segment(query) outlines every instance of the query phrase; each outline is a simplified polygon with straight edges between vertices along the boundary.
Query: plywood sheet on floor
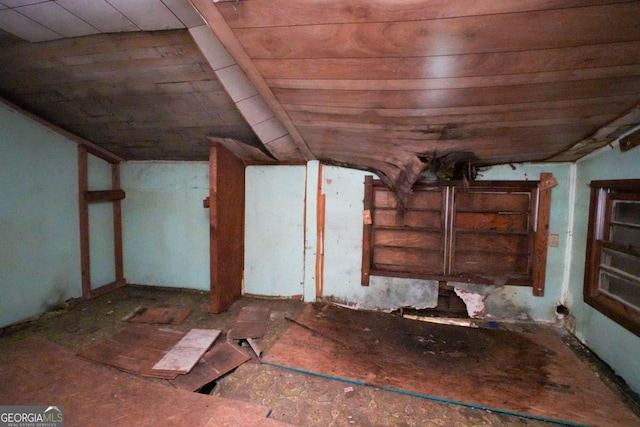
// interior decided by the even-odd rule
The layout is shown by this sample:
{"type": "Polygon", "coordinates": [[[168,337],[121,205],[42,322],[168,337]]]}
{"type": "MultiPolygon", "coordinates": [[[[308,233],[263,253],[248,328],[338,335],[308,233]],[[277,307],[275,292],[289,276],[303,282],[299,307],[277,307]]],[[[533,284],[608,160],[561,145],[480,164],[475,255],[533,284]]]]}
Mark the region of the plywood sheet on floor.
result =
{"type": "Polygon", "coordinates": [[[517,413],[587,425],[620,426],[638,425],[640,421],[563,342],[556,333],[521,333],[498,329],[468,328],[409,320],[388,314],[356,311],[331,306],[309,305],[296,320],[307,328],[294,324],[267,353],[262,361],[316,373],[363,382],[368,384],[517,413]]]}
{"type": "Polygon", "coordinates": [[[262,307],[247,306],[242,308],[235,323],[234,324],[228,335],[230,339],[246,339],[250,338],[254,339],[261,338],[264,334],[270,313],[269,309],[262,307]]]}
{"type": "Polygon", "coordinates": [[[130,314],[123,319],[130,322],[140,323],[171,324],[179,325],[187,318],[191,312],[190,309],[175,307],[138,307],[130,314]]]}
{"type": "Polygon", "coordinates": [[[251,356],[238,346],[229,342],[223,342],[216,345],[203,356],[191,372],[187,375],[181,375],[170,381],[172,385],[178,388],[191,391],[195,391],[215,380],[251,359],[251,356]]]}
{"type": "Polygon", "coordinates": [[[0,401],[4,405],[22,405],[45,404],[64,406],[65,427],[82,426],[229,426],[248,425],[281,426],[285,424],[266,418],[269,408],[228,399],[188,392],[86,361],[68,350],[40,337],[30,337],[0,351],[0,401]]]}
{"type": "Polygon", "coordinates": [[[93,361],[120,369],[124,371],[145,376],[168,379],[174,379],[179,372],[153,370],[153,367],[184,337],[185,333],[151,325],[139,324],[132,324],[110,338],[93,345],[79,353],[79,356],[93,361]]]}

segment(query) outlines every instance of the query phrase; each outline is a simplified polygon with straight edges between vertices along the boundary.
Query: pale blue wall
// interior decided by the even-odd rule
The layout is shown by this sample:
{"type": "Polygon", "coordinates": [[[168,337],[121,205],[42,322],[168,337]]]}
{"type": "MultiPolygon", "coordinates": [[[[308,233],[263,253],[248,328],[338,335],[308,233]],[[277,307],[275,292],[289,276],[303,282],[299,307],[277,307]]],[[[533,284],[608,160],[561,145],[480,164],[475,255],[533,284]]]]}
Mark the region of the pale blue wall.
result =
{"type": "MultiPolygon", "coordinates": [[[[303,295],[304,291],[303,283],[305,279],[305,186],[306,166],[248,166],[246,170],[245,241],[245,274],[244,291],[249,294],[289,297],[303,295]]],[[[308,286],[315,286],[313,278],[308,277],[308,286]]]]}
{"type": "MultiPolygon", "coordinates": [[[[245,255],[245,292],[259,295],[282,296],[303,295],[308,302],[315,299],[316,277],[315,273],[317,188],[318,162],[309,162],[308,166],[255,166],[247,168],[245,255]]],[[[408,306],[423,308],[434,307],[437,303],[437,282],[431,281],[372,277],[369,287],[360,286],[362,246],[362,216],[365,172],[340,167],[322,166],[321,190],[326,199],[324,242],[323,298],[362,308],[390,310],[408,306]]],[[[572,167],[568,164],[537,165],[520,164],[515,166],[495,167],[483,172],[481,179],[538,180],[541,172],[552,172],[558,182],[552,193],[550,232],[559,235],[559,246],[548,248],[547,281],[544,297],[533,297],[531,288],[507,286],[501,287],[460,284],[454,285],[485,296],[486,316],[499,319],[532,319],[552,322],[556,320],[556,306],[563,302],[567,290],[568,240],[570,225],[570,195],[572,167]]]]}
{"type": "Polygon", "coordinates": [[[203,201],[208,195],[208,162],[126,162],[121,165],[121,184],[126,193],[126,198],[122,201],[123,224],[124,273],[128,283],[159,286],[209,290],[210,285],[209,228],[209,210],[203,208],[203,201]]]}
{"type": "Polygon", "coordinates": [[[431,281],[371,276],[369,286],[361,286],[363,222],[364,177],[372,174],[356,170],[329,166],[324,166],[323,171],[322,191],[326,198],[324,256],[324,276],[323,297],[349,305],[369,309],[392,310],[402,307],[431,308],[437,306],[438,283],[431,281]]]}
{"type": "Polygon", "coordinates": [[[555,164],[520,164],[497,166],[482,171],[479,180],[538,180],[542,172],[551,172],[559,184],[552,189],[550,215],[549,234],[559,234],[559,246],[547,248],[547,257],[546,276],[544,296],[540,297],[532,296],[532,288],[507,286],[498,288],[489,287],[485,301],[488,315],[499,318],[528,319],[547,321],[554,321],[556,317],[556,309],[557,305],[564,302],[568,285],[565,270],[569,262],[569,249],[571,232],[571,218],[570,199],[572,184],[572,165],[567,163],[555,164]]]}
{"type": "MultiPolygon", "coordinates": [[[[434,307],[437,303],[437,282],[372,277],[370,287],[360,286],[362,243],[362,218],[365,172],[349,169],[324,166],[322,189],[326,197],[325,242],[324,296],[352,305],[366,308],[393,309],[405,306],[421,308],[434,307]]],[[[566,287],[564,271],[567,257],[567,238],[569,231],[570,164],[537,165],[529,164],[518,164],[513,168],[509,166],[492,168],[484,171],[478,179],[489,180],[538,180],[541,172],[551,172],[558,181],[558,186],[553,189],[550,225],[550,233],[560,234],[559,247],[548,248],[547,281],[544,297],[533,297],[531,288],[508,286],[501,287],[460,284],[453,285],[485,296],[486,313],[487,317],[510,319],[528,319],[556,321],[555,308],[562,301],[566,287]]]]}
{"type": "Polygon", "coordinates": [[[592,180],[621,179],[640,179],[640,148],[635,148],[623,154],[616,145],[604,150],[599,154],[577,164],[574,233],[572,260],[570,271],[569,304],[576,321],[575,333],[582,341],[624,378],[633,390],[640,393],[640,337],[636,336],[583,302],[582,296],[583,288],[590,191],[589,184],[592,180]]]}
{"type": "MultiPolygon", "coordinates": [[[[108,202],[89,203],[90,266],[92,290],[115,281],[115,262],[113,220],[113,204],[108,202]]],[[[108,190],[112,188],[112,173],[110,164],[92,155],[88,155],[88,187],[90,191],[108,190]]]]}
{"type": "Polygon", "coordinates": [[[81,296],[79,240],[77,145],[0,103],[0,220],[0,326],[4,326],[41,313],[71,298],[81,296]]]}

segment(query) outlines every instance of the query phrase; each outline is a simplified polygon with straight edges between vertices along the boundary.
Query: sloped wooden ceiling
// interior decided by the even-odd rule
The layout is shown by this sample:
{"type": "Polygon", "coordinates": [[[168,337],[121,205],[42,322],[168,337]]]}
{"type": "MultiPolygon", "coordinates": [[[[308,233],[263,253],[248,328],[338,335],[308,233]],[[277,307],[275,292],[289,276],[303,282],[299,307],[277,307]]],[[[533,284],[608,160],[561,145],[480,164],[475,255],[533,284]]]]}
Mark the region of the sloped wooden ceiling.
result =
{"type": "Polygon", "coordinates": [[[0,47],[0,95],[22,108],[102,147],[127,160],[208,160],[210,143],[206,136],[232,138],[256,146],[261,146],[257,137],[238,111],[186,30],[172,30],[156,32],[131,32],[62,39],[38,43],[17,42],[5,36],[0,47]]]}
{"type": "Polygon", "coordinates": [[[0,54],[0,96],[127,159],[204,159],[211,140],[229,142],[258,161],[302,162],[311,159],[374,171],[403,198],[424,169],[447,169],[463,162],[479,166],[531,161],[573,161],[608,143],[640,123],[640,2],[617,0],[241,0],[237,1],[181,0],[92,1],[0,0],[0,54]],[[247,80],[252,88],[240,97],[224,78],[234,83],[247,80]]]}
{"type": "Polygon", "coordinates": [[[610,141],[612,135],[640,122],[637,107],[640,97],[640,2],[555,0],[496,1],[438,0],[357,1],[341,0],[318,1],[254,0],[212,3],[208,0],[191,1],[229,49],[239,44],[255,68],[316,157],[330,162],[374,169],[396,190],[405,194],[421,172],[438,158],[471,159],[477,166],[526,161],[574,160],[610,141]],[[589,137],[616,119],[620,119],[603,136],[589,137]],[[225,31],[223,22],[229,26],[231,35],[225,31]]]}

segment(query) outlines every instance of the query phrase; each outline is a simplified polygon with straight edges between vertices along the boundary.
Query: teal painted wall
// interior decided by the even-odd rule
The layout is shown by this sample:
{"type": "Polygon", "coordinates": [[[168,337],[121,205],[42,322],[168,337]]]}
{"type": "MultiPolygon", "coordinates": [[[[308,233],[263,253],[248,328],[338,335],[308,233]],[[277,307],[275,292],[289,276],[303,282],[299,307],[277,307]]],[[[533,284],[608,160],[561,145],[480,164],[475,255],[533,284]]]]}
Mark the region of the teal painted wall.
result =
{"type": "Polygon", "coordinates": [[[592,156],[577,164],[574,227],[574,238],[570,270],[570,284],[568,292],[568,303],[575,319],[575,334],[590,348],[622,377],[623,377],[634,391],[640,392],[640,338],[623,328],[583,302],[582,296],[583,288],[590,191],[589,184],[592,180],[619,179],[640,179],[640,148],[635,148],[622,154],[617,145],[605,149],[596,156],[592,156]]]}
{"type": "Polygon", "coordinates": [[[305,180],[307,167],[303,166],[248,166],[246,171],[245,236],[245,274],[244,291],[249,294],[287,297],[303,295],[306,284],[310,287],[316,287],[311,277],[305,285],[305,180]]]}
{"type": "MultiPolygon", "coordinates": [[[[91,284],[92,290],[115,281],[115,262],[113,220],[113,204],[109,202],[89,204],[89,222],[91,273],[91,284]]],[[[110,164],[92,155],[88,155],[88,189],[91,191],[108,190],[112,188],[112,173],[110,164]]]]}
{"type": "Polygon", "coordinates": [[[77,166],[77,145],[0,103],[0,220],[0,314],[0,327],[37,315],[62,303],[68,299],[81,296],[81,277],[80,273],[77,166]]]}
{"type": "Polygon", "coordinates": [[[123,226],[124,273],[128,283],[158,286],[209,290],[210,285],[209,230],[209,210],[203,208],[203,201],[208,195],[208,162],[126,162],[121,165],[121,184],[126,193],[126,198],[122,201],[123,226]]]}
{"type": "Polygon", "coordinates": [[[372,174],[357,170],[328,166],[323,166],[322,191],[326,197],[324,252],[324,276],[323,297],[351,306],[367,309],[373,309],[389,311],[402,307],[431,308],[437,306],[438,283],[433,281],[394,278],[371,276],[369,286],[361,286],[363,219],[364,176],[372,174]]]}
{"type": "MultiPolygon", "coordinates": [[[[564,301],[568,285],[565,270],[569,263],[570,255],[569,251],[571,231],[571,210],[570,199],[573,183],[571,163],[559,164],[516,164],[512,166],[506,165],[493,167],[481,172],[480,180],[538,180],[542,172],[551,172],[559,184],[552,189],[550,215],[549,234],[558,234],[559,242],[558,247],[548,247],[546,272],[545,291],[542,297],[533,296],[531,288],[507,286],[495,288],[490,286],[487,290],[485,302],[488,316],[497,318],[545,321],[549,322],[556,321],[556,306],[564,301]]],[[[477,286],[478,289],[486,288],[477,286]]]]}
{"type": "MultiPolygon", "coordinates": [[[[315,301],[316,289],[315,256],[318,246],[316,239],[317,181],[319,165],[310,161],[306,168],[301,166],[254,166],[247,169],[245,256],[245,291],[252,294],[276,296],[304,295],[306,301],[315,301]]],[[[365,172],[340,167],[322,166],[321,192],[326,197],[324,239],[320,246],[324,256],[323,285],[322,297],[352,306],[370,309],[392,310],[408,306],[423,308],[434,307],[437,303],[437,282],[431,281],[372,277],[370,287],[360,286],[362,243],[362,215],[365,172]]],[[[539,165],[522,164],[514,166],[496,167],[483,171],[481,179],[538,180],[541,172],[552,172],[558,181],[558,186],[553,189],[550,225],[550,232],[559,235],[559,246],[548,248],[547,283],[544,297],[533,297],[531,288],[506,286],[500,287],[465,284],[454,284],[459,288],[482,295],[486,307],[485,316],[497,319],[556,321],[556,307],[565,299],[568,278],[565,272],[569,257],[571,172],[573,168],[568,164],[539,165]]]]}
{"type": "MultiPolygon", "coordinates": [[[[324,166],[322,189],[326,197],[324,296],[358,307],[390,310],[405,306],[421,308],[434,307],[437,303],[437,282],[372,277],[370,287],[361,287],[360,282],[362,243],[362,216],[365,172],[342,168],[324,166]]],[[[553,189],[550,225],[550,233],[559,234],[559,247],[548,248],[547,281],[544,297],[533,297],[531,288],[508,286],[500,287],[450,283],[461,289],[483,295],[486,317],[498,319],[527,319],[556,322],[555,308],[562,301],[567,287],[564,271],[568,258],[567,245],[570,225],[569,208],[569,197],[571,185],[570,164],[548,164],[544,165],[518,164],[514,166],[494,167],[483,171],[479,179],[488,180],[538,180],[541,172],[551,172],[558,181],[558,186],[553,189]]],[[[307,196],[307,203],[314,198],[307,196]]]]}

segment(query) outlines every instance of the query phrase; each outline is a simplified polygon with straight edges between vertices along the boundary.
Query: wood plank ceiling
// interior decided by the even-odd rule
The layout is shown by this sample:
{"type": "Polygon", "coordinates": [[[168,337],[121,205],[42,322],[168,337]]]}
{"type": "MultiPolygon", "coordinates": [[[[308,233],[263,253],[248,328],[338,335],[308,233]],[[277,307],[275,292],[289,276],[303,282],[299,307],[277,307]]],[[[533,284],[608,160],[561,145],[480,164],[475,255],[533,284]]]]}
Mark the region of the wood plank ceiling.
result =
{"type": "MultiPolygon", "coordinates": [[[[302,161],[314,158],[330,163],[374,171],[403,198],[426,168],[448,175],[457,163],[480,166],[533,161],[573,161],[606,144],[640,123],[640,2],[607,0],[504,0],[482,1],[456,0],[250,0],[232,1],[190,0],[202,19],[192,19],[175,32],[103,34],[30,44],[20,41],[0,45],[0,94],[11,101],[127,159],[201,159],[211,139],[240,141],[263,150],[245,151],[245,158],[266,159],[265,152],[280,162],[302,161]],[[194,30],[204,24],[210,25],[212,41],[221,45],[254,90],[246,96],[259,98],[264,121],[252,120],[227,82],[221,80],[230,64],[216,65],[216,54],[207,55],[207,45],[194,30]]],[[[185,15],[186,0],[140,0],[169,8],[176,17],[185,15]]],[[[12,12],[20,12],[15,0],[1,0],[12,12]]],[[[0,9],[0,28],[12,31],[5,23],[0,9]]],[[[72,10],[71,0],[55,2],[72,10]]],[[[115,9],[127,3],[104,1],[115,9]]]]}

